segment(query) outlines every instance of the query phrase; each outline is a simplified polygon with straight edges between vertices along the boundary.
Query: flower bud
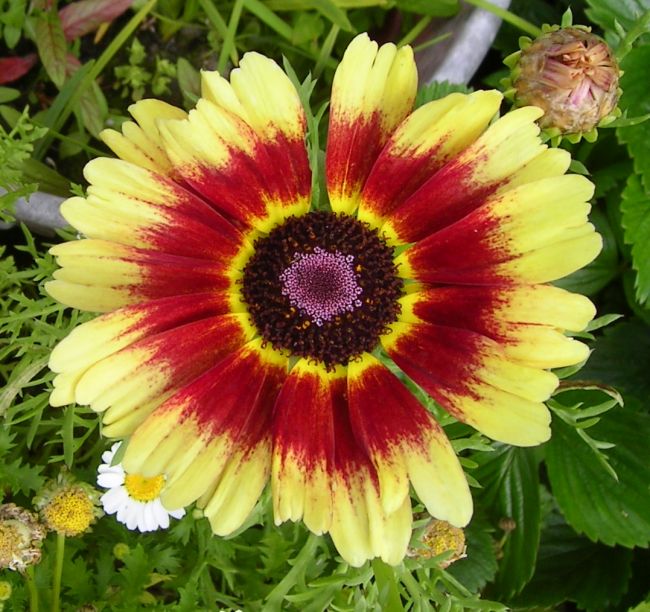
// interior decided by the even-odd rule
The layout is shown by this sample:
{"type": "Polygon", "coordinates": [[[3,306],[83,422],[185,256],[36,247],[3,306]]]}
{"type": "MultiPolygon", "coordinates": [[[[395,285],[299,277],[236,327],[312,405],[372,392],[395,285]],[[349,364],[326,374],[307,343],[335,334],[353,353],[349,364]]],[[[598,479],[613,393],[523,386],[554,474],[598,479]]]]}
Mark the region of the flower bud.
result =
{"type": "Polygon", "coordinates": [[[11,596],[12,592],[12,586],[10,582],[4,581],[0,581],[0,602],[9,600],[11,596]]]}
{"type": "Polygon", "coordinates": [[[516,106],[533,105],[542,108],[545,114],[540,120],[540,126],[548,130],[550,135],[578,135],[590,133],[598,126],[613,120],[620,92],[618,87],[620,71],[617,62],[606,42],[583,27],[565,27],[548,31],[520,51],[511,76],[516,106]]]}
{"type": "Polygon", "coordinates": [[[113,548],[113,555],[119,560],[123,561],[130,553],[130,548],[127,544],[123,542],[118,542],[113,548]]]}

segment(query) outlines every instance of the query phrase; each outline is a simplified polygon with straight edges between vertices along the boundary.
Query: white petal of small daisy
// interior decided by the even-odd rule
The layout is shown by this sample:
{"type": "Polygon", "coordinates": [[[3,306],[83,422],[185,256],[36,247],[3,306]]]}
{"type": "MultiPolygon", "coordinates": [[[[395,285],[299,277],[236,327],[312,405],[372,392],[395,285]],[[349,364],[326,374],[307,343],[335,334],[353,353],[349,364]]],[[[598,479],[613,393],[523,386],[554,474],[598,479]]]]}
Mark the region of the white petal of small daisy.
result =
{"type": "Polygon", "coordinates": [[[180,518],[185,515],[185,509],[180,509],[169,511],[165,509],[160,500],[159,496],[164,484],[165,479],[164,475],[148,478],[135,474],[126,474],[121,464],[111,465],[121,443],[115,443],[110,449],[102,454],[103,463],[98,467],[97,485],[110,489],[100,498],[106,514],[115,514],[118,521],[126,525],[128,529],[146,532],[169,528],[169,517],[180,518]]]}
{"type": "Polygon", "coordinates": [[[103,473],[99,472],[97,479],[97,484],[104,488],[112,488],[117,487],[124,484],[124,474],[113,472],[105,472],[103,473]]]}

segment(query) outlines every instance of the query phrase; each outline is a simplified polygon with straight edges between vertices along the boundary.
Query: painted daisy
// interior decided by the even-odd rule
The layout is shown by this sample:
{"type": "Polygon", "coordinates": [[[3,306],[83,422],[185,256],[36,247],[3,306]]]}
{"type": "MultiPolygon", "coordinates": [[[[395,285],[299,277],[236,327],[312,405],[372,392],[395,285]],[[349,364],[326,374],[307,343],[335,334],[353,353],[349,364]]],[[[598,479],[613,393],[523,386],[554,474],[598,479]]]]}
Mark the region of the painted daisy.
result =
{"type": "Polygon", "coordinates": [[[160,495],[165,483],[165,476],[161,474],[147,477],[133,473],[126,473],[121,463],[112,465],[116,453],[122,442],[117,442],[101,455],[103,463],[99,465],[97,481],[98,485],[109,490],[101,496],[100,500],[106,514],[115,514],[118,521],[126,525],[128,529],[143,532],[155,531],[159,529],[165,529],[169,527],[169,516],[178,519],[185,515],[185,509],[167,510],[161,503],[160,495]]]}
{"type": "Polygon", "coordinates": [[[472,500],[461,466],[441,427],[385,364],[388,358],[454,416],[496,440],[527,447],[548,440],[550,416],[544,403],[559,382],[547,369],[582,362],[588,355],[587,347],[562,332],[583,329],[595,312],[588,299],[545,284],[582,267],[598,254],[602,240],[587,221],[594,186],[583,176],[567,175],[569,154],[540,144],[536,122],[540,109],[520,108],[495,121],[502,97],[497,91],[454,94],[411,111],[418,81],[411,48],[377,44],[360,34],[349,46],[334,78],[326,156],[326,181],[331,211],[310,209],[312,179],[305,146],[306,117],[293,84],[275,62],[256,53],[247,53],[227,80],[215,72],[202,72],[202,97],[190,114],[159,101],[143,100],[130,108],[134,121],[103,137],[120,159],[96,159],[87,164],[88,195],[67,200],[61,212],[86,238],[52,248],[61,266],[47,290],[67,306],[107,313],[76,328],[52,353],[50,366],[56,373],[53,406],[76,401],[102,413],[105,435],[130,438],[123,462],[126,473],[169,476],[160,501],[169,509],[198,502],[217,534],[230,534],[243,524],[270,478],[275,521],[302,520],[314,534],[329,532],[341,556],[355,567],[376,556],[391,564],[399,563],[407,550],[412,522],[409,482],[431,515],[462,527],[472,516],[472,500]]]}

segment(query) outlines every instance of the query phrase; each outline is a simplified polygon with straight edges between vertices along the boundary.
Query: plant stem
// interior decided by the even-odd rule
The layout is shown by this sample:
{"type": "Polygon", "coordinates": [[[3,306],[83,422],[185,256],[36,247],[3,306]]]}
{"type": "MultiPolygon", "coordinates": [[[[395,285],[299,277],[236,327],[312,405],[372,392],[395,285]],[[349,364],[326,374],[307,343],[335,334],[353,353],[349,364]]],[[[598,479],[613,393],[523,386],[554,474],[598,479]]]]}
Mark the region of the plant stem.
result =
{"type": "Polygon", "coordinates": [[[541,29],[522,18],[505,9],[504,9],[493,4],[487,0],[466,0],[467,3],[477,7],[488,11],[514,26],[536,38],[542,34],[541,29]]]}
{"type": "Polygon", "coordinates": [[[418,21],[414,27],[396,44],[399,47],[409,44],[414,41],[417,37],[427,26],[431,22],[433,18],[429,16],[430,17],[424,17],[418,21]]]}
{"type": "Polygon", "coordinates": [[[267,596],[267,604],[269,609],[275,609],[275,605],[279,609],[284,597],[297,582],[299,576],[312,561],[316,549],[320,541],[320,537],[313,534],[310,534],[305,544],[295,559],[294,563],[292,568],[267,596]]]}
{"type": "Polygon", "coordinates": [[[226,34],[218,61],[218,71],[221,75],[224,73],[227,63],[229,55],[234,54],[237,59],[234,65],[238,65],[238,57],[235,42],[235,36],[243,8],[244,0],[235,0],[231,13],[226,34]]]}
{"type": "Polygon", "coordinates": [[[52,612],[60,612],[60,602],[61,582],[64,556],[65,552],[65,534],[57,533],[55,568],[53,579],[52,602],[51,608],[52,612]]]}
{"type": "Polygon", "coordinates": [[[34,577],[34,566],[28,566],[24,575],[25,580],[28,590],[30,598],[30,612],[38,612],[39,608],[39,599],[34,577]]]}

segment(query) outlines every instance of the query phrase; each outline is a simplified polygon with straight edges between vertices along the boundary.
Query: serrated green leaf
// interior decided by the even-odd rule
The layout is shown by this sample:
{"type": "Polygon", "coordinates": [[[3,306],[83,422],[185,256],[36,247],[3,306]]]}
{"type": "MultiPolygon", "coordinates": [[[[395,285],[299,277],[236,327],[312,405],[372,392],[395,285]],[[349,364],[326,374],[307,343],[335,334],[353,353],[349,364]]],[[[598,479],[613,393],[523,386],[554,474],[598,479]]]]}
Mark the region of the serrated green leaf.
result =
{"type": "Polygon", "coordinates": [[[539,540],[541,515],[540,510],[539,480],[537,463],[531,449],[501,446],[495,452],[476,457],[477,461],[481,464],[473,474],[484,487],[479,494],[495,528],[501,519],[507,518],[514,521],[515,527],[506,537],[498,572],[494,582],[495,589],[499,597],[508,599],[520,591],[533,574],[539,540]]]}
{"type": "Polygon", "coordinates": [[[418,107],[429,102],[445,97],[452,93],[470,93],[474,89],[462,84],[451,83],[448,81],[435,81],[423,86],[419,89],[416,96],[415,107],[418,107]]]}
{"type": "Polygon", "coordinates": [[[650,408],[650,353],[650,328],[639,321],[632,320],[617,324],[605,330],[603,336],[597,339],[591,357],[580,373],[581,379],[598,381],[615,387],[626,397],[633,397],[645,403],[646,407],[650,408]]]}
{"type": "Polygon", "coordinates": [[[576,534],[557,512],[550,516],[542,532],[537,564],[533,578],[513,603],[518,606],[533,607],[553,607],[565,601],[575,602],[579,608],[591,611],[600,610],[616,604],[625,593],[631,573],[632,551],[619,547],[611,548],[591,541],[576,534]]]}
{"type": "Polygon", "coordinates": [[[635,284],[637,299],[643,305],[650,296],[650,194],[644,189],[638,176],[631,175],[622,194],[621,210],[622,214],[622,224],[625,231],[625,241],[632,246],[631,252],[633,266],[637,273],[635,284]]]}
{"type": "Polygon", "coordinates": [[[606,453],[608,458],[620,481],[615,482],[596,460],[592,450],[580,439],[576,430],[559,419],[554,419],[552,425],[553,434],[546,446],[546,460],[550,482],[559,506],[568,522],[577,532],[586,534],[590,539],[612,546],[617,544],[628,547],[647,546],[650,541],[650,488],[650,463],[648,459],[648,440],[650,436],[650,416],[632,411],[628,408],[619,408],[608,413],[589,431],[595,438],[617,445],[606,453]]]}
{"type": "Polygon", "coordinates": [[[35,41],[41,61],[49,77],[58,88],[62,87],[66,77],[67,55],[67,45],[59,16],[55,10],[39,13],[35,20],[34,27],[35,41]]]}
{"type": "MultiPolygon", "coordinates": [[[[643,115],[650,112],[650,88],[648,84],[647,68],[650,63],[650,45],[644,45],[632,49],[622,62],[621,67],[624,71],[620,83],[623,93],[619,105],[631,117],[643,115]]],[[[617,128],[616,132],[620,141],[627,145],[629,153],[633,160],[635,172],[641,176],[643,186],[646,192],[650,192],[650,125],[647,121],[637,125],[617,128]]]]}
{"type": "Polygon", "coordinates": [[[128,602],[137,601],[138,597],[143,591],[148,583],[150,574],[153,567],[147,554],[141,544],[139,544],[130,550],[123,560],[125,566],[119,570],[120,577],[120,581],[123,587],[123,601],[128,602]]]}
{"type": "Polygon", "coordinates": [[[0,463],[0,482],[2,485],[0,488],[0,498],[4,489],[9,488],[14,494],[21,493],[28,495],[40,489],[43,485],[44,479],[40,474],[43,468],[40,466],[33,466],[26,464],[22,464],[20,458],[10,462],[4,462],[0,463]]]}
{"type": "Polygon", "coordinates": [[[618,32],[617,23],[625,32],[634,27],[637,21],[650,7],[650,0],[626,0],[623,2],[620,0],[586,0],[589,7],[586,11],[588,18],[605,30],[607,40],[612,44],[617,44],[622,37],[621,33],[618,32]]]}

